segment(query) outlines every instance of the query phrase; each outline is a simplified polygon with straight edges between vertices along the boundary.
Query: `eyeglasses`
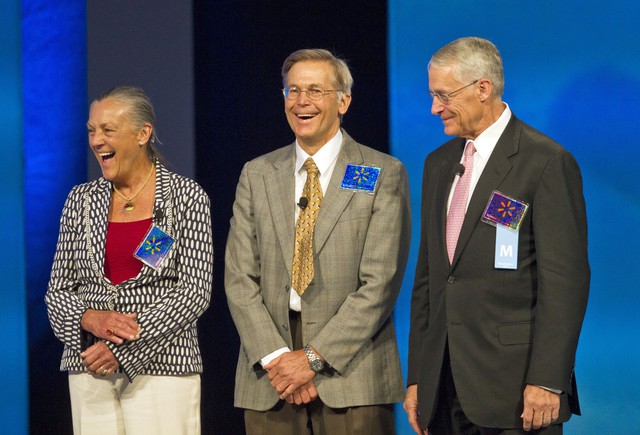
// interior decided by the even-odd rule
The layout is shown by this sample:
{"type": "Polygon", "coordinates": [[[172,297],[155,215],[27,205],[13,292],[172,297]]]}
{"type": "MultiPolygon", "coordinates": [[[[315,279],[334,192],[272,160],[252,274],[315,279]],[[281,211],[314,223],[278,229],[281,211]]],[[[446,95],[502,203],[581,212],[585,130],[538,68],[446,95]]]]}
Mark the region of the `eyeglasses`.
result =
{"type": "Polygon", "coordinates": [[[340,92],[340,90],[329,89],[327,90],[318,87],[304,90],[300,89],[296,87],[286,87],[282,89],[283,96],[290,100],[296,100],[302,93],[306,93],[307,97],[311,100],[316,101],[322,100],[327,93],[334,92],[340,92]]]}
{"type": "Polygon", "coordinates": [[[434,92],[430,90],[428,92],[432,99],[436,97],[444,104],[448,104],[450,101],[450,97],[468,87],[478,82],[480,80],[478,79],[460,88],[446,94],[442,93],[434,92]]]}

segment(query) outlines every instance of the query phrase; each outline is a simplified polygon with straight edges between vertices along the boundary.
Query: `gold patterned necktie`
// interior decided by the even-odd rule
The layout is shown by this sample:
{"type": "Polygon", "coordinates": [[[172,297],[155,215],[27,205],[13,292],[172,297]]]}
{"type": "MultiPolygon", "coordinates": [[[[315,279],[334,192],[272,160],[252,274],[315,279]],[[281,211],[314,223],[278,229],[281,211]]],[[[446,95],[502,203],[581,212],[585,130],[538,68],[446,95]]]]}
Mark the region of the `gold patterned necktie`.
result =
{"type": "Polygon", "coordinates": [[[305,161],[304,166],[307,172],[307,178],[303,188],[302,197],[307,198],[307,205],[301,208],[296,226],[296,232],[294,252],[292,272],[292,285],[299,295],[302,295],[314,277],[313,250],[313,238],[317,217],[321,204],[323,196],[319,179],[319,172],[315,163],[311,157],[305,161]]]}

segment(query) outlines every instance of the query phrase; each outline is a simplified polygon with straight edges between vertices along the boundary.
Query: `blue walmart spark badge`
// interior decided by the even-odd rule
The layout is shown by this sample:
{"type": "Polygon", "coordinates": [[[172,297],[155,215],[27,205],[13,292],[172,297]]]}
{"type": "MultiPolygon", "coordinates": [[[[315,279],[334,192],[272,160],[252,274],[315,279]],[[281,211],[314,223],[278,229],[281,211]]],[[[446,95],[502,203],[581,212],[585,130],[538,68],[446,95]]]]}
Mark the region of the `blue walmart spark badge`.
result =
{"type": "Polygon", "coordinates": [[[518,264],[519,229],[529,206],[528,204],[509,197],[497,191],[494,190],[482,216],[482,221],[486,222],[496,227],[496,235],[494,267],[497,269],[506,269],[517,270],[518,264]]]}
{"type": "Polygon", "coordinates": [[[348,164],[341,184],[341,189],[371,193],[373,193],[381,170],[381,168],[377,167],[348,164]]]}
{"type": "Polygon", "coordinates": [[[483,221],[490,224],[503,227],[514,231],[518,231],[521,224],[528,209],[529,205],[525,203],[509,197],[497,191],[494,191],[487,205],[482,217],[483,221]]]}
{"type": "Polygon", "coordinates": [[[160,268],[161,264],[169,253],[175,241],[173,237],[172,237],[153,224],[134,254],[135,257],[155,270],[160,268]]]}

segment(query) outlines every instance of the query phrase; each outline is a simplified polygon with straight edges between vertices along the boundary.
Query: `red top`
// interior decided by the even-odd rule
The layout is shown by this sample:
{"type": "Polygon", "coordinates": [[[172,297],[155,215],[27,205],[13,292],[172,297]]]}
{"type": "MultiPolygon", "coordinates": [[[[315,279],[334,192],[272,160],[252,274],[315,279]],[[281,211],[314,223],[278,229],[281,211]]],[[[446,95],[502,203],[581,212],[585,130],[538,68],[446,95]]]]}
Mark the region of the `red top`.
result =
{"type": "Polygon", "coordinates": [[[138,275],[143,265],[141,261],[134,257],[134,254],[149,229],[151,225],[152,219],[148,219],[131,222],[109,222],[107,231],[104,270],[105,276],[114,284],[118,284],[138,275]]]}

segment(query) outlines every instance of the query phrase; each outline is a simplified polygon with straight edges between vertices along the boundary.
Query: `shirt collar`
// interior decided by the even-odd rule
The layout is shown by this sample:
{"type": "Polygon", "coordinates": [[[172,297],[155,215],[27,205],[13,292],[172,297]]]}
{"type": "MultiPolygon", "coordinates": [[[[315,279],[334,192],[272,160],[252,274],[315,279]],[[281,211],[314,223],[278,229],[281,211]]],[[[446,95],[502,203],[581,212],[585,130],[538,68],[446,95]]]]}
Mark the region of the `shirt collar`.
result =
{"type": "MultiPolygon", "coordinates": [[[[497,120],[480,134],[473,142],[477,152],[485,161],[489,158],[499,139],[503,133],[512,115],[512,113],[507,103],[502,103],[505,105],[505,109],[497,120]]],[[[471,140],[467,140],[467,143],[471,140]]]]}
{"type": "Polygon", "coordinates": [[[324,145],[312,156],[308,155],[300,146],[296,139],[296,159],[295,170],[298,174],[302,169],[304,163],[308,157],[312,157],[321,175],[326,172],[336,158],[340,151],[343,137],[343,134],[339,128],[335,136],[324,145]]]}

